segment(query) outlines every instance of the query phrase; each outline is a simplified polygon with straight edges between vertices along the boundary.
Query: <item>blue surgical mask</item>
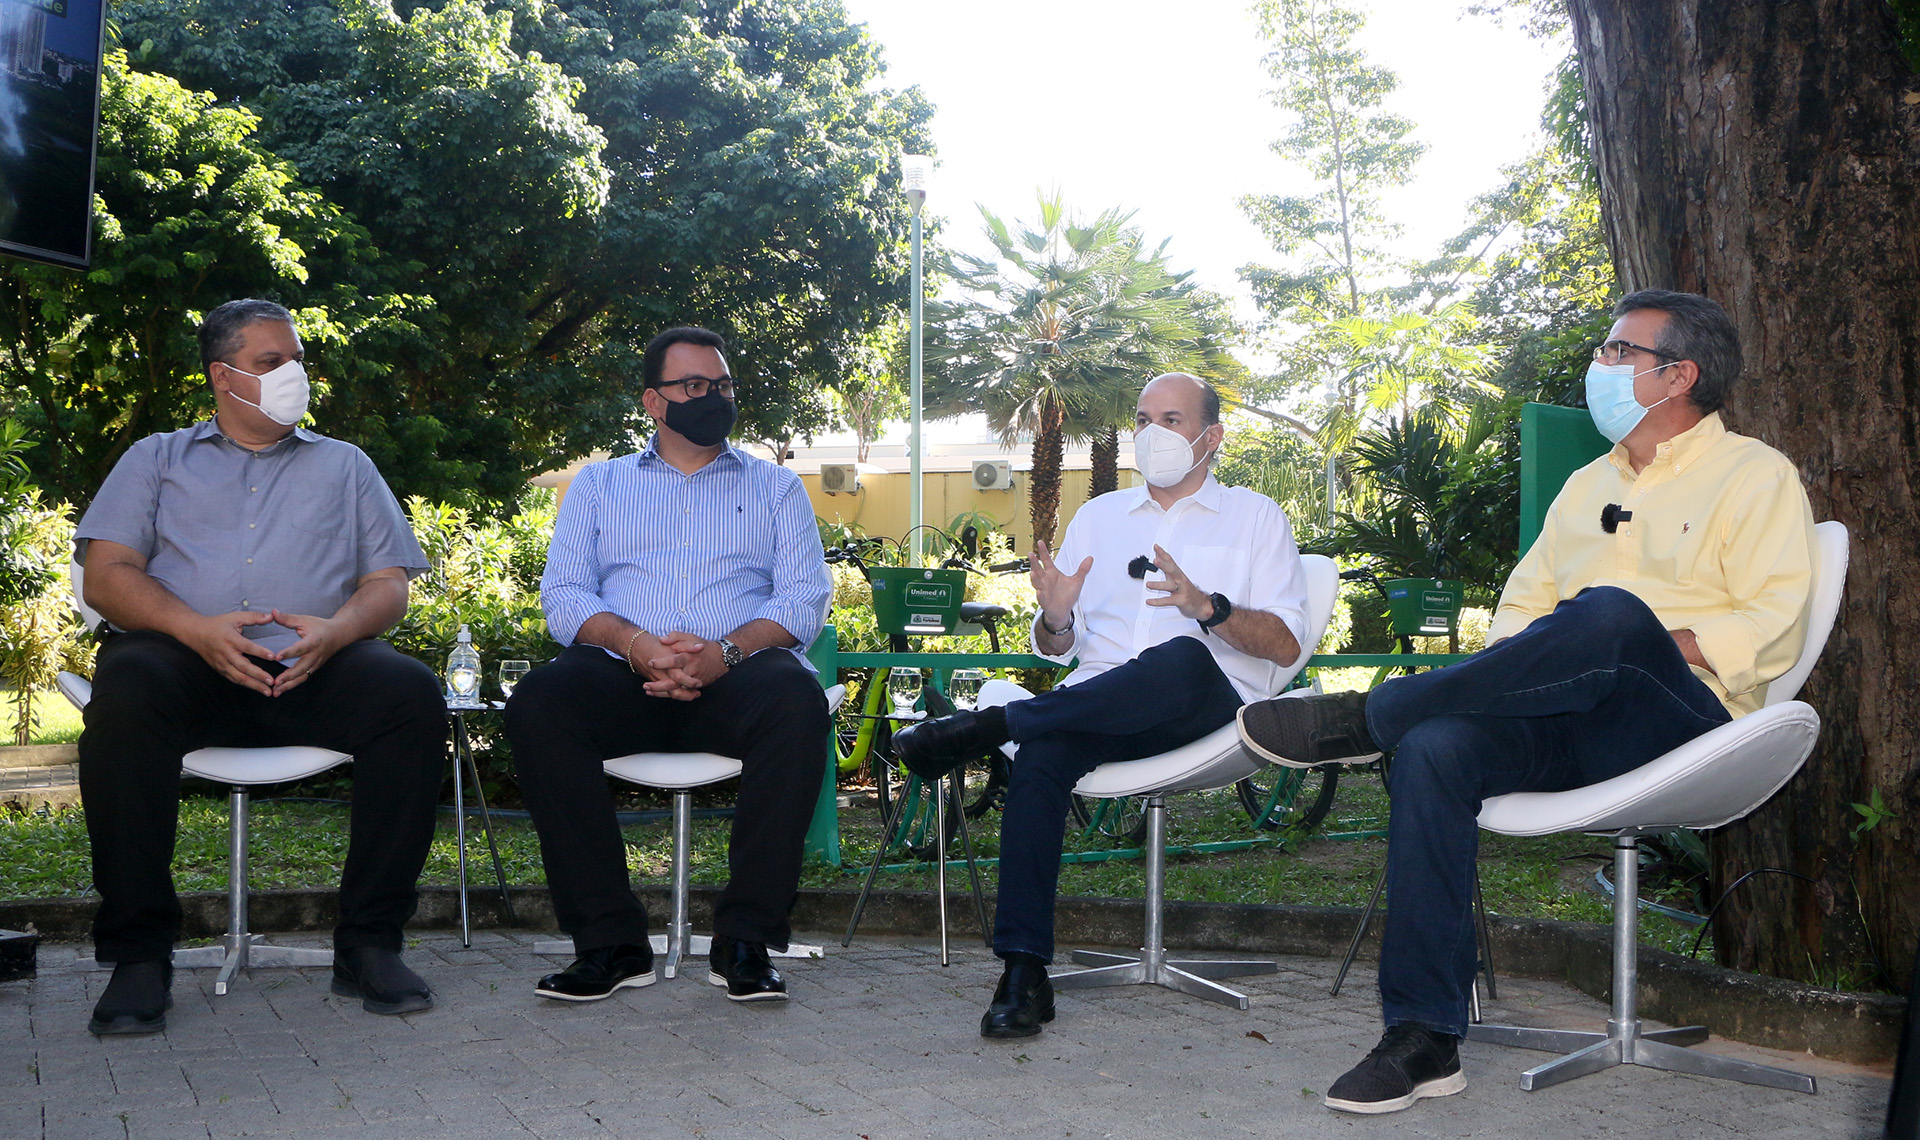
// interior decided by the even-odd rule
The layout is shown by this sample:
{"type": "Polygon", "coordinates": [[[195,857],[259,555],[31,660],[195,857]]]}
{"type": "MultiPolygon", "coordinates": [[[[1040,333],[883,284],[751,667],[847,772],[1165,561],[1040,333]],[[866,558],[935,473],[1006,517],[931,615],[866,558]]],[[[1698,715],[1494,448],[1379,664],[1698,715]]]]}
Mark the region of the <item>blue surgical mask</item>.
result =
{"type": "Polygon", "coordinates": [[[1586,398],[1590,414],[1598,431],[1611,442],[1617,444],[1633,431],[1649,411],[1673,397],[1667,397],[1651,406],[1640,405],[1634,395],[1634,382],[1638,375],[1665,368],[1667,363],[1637,373],[1630,364],[1605,365],[1596,361],[1590,364],[1585,377],[1586,398]]]}

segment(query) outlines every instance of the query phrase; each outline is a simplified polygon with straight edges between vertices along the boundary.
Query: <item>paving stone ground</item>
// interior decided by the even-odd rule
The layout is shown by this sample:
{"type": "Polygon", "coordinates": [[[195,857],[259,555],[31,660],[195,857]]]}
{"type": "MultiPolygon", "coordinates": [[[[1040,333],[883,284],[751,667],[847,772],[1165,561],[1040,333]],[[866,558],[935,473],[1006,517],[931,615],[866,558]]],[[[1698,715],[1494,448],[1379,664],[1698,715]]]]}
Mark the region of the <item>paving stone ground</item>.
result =
{"type": "MultiPolygon", "coordinates": [[[[37,979],[0,985],[0,1139],[209,1138],[248,1136],[422,1140],[477,1137],[836,1140],[1281,1137],[1692,1138],[1769,1137],[1878,1139],[1889,1073],[1712,1040],[1706,1048],[1816,1074],[1816,1097],[1628,1067],[1531,1094],[1517,1088],[1517,1074],[1547,1055],[1467,1042],[1462,1050],[1468,1090],[1388,1117],[1358,1118],[1327,1113],[1318,1095],[1373,1044],[1379,1033],[1371,975],[1357,970],[1339,999],[1327,997],[1335,962],[1284,958],[1276,975],[1238,980],[1254,1002],[1246,1013],[1148,986],[1061,995],[1058,1018],[1041,1037],[1013,1043],[983,1041],[976,1030],[998,966],[977,943],[957,945],[946,969],[929,941],[862,938],[845,950],[829,935],[802,936],[829,947],[824,960],[784,962],[794,1000],[784,1005],[736,1006],[706,982],[703,959],[676,979],[584,1006],[542,1001],[531,992],[536,976],[565,964],[534,955],[530,933],[477,932],[470,950],[451,935],[426,932],[407,955],[439,993],[434,1011],[402,1018],[373,1016],[329,993],[327,971],[259,971],[215,998],[212,970],[178,971],[166,1034],[96,1041],[84,1025],[108,975],[75,968],[81,946],[43,945],[37,979]]],[[[1597,1029],[1606,1009],[1565,984],[1507,978],[1488,1021],[1597,1029]]],[[[326,945],[325,937],[290,935],[285,945],[326,945]]]]}

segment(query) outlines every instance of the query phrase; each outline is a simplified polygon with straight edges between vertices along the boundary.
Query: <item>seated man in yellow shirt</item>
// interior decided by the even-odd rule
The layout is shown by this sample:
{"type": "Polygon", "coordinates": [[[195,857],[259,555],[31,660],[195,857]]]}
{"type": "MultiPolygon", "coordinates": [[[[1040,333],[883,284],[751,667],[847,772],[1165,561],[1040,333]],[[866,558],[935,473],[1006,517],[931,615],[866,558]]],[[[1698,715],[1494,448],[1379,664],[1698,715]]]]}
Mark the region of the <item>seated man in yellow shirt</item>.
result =
{"type": "Polygon", "coordinates": [[[1717,302],[1691,294],[1644,290],[1625,297],[1587,375],[1587,401],[1597,427],[1616,446],[1570,478],[1548,511],[1542,533],[1509,577],[1489,632],[1489,649],[1453,667],[1385,682],[1372,691],[1249,704],[1239,714],[1242,740],[1271,761],[1299,766],[1393,754],[1387,920],[1378,972],[1386,1034],[1368,1057],[1330,1087],[1324,1102],[1335,1110],[1380,1114],[1465,1088],[1455,1048],[1468,1027],[1468,996],[1477,961],[1470,906],[1481,800],[1517,791],[1557,791],[1597,783],[1629,771],[1762,704],[1768,682],[1789,670],[1804,644],[1815,545],[1810,505],[1793,463],[1766,444],[1726,431],[1718,413],[1742,366],[1737,331],[1717,302]]]}

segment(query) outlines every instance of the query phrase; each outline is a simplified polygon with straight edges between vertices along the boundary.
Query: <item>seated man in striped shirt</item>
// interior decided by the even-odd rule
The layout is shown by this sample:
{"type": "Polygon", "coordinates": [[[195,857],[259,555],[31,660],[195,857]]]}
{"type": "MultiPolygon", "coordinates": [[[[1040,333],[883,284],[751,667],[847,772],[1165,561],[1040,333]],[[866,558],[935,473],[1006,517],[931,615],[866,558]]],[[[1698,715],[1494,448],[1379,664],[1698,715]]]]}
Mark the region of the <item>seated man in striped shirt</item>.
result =
{"type": "Polygon", "coordinates": [[[741,758],[743,766],[729,851],[732,877],[715,909],[709,980],[736,1001],[785,1000],[785,983],[769,961],[769,949],[787,946],[806,832],[824,774],[829,717],[822,687],[802,653],[821,629],[832,588],[810,503],[797,475],[728,445],[736,396],[719,335],[701,328],[671,328],[644,349],[642,404],[658,427],[644,451],[585,467],[562,501],[541,590],[551,633],[566,649],[518,685],[505,714],[519,783],[536,826],[558,924],[574,941],[576,960],[565,970],[539,979],[536,993],[560,1001],[592,1001],[656,981],[645,911],[629,884],[626,855],[602,761],[645,751],[705,751],[741,758]]]}
{"type": "Polygon", "coordinates": [[[1354,1113],[1385,1113],[1465,1088],[1456,1045],[1465,1034],[1476,953],[1470,905],[1481,800],[1514,792],[1567,790],[1616,778],[1763,704],[1768,683],[1790,670],[1805,643],[1815,544],[1811,507],[1794,463],[1766,444],[1725,430],[1719,412],[1742,369],[1738,332],[1720,305],[1704,296],[1648,289],[1625,296],[1586,377],[1587,402],[1597,429],[1617,446],[1570,477],[1549,510],[1541,533],[1506,582],[1488,637],[1490,648],[1452,667],[1390,680],[1371,691],[1248,704],[1238,714],[1242,738],[1252,750],[1283,766],[1362,760],[1393,751],[1387,921],[1378,974],[1386,1033],[1368,1057],[1328,1087],[1326,1107],[1354,1113]]]}

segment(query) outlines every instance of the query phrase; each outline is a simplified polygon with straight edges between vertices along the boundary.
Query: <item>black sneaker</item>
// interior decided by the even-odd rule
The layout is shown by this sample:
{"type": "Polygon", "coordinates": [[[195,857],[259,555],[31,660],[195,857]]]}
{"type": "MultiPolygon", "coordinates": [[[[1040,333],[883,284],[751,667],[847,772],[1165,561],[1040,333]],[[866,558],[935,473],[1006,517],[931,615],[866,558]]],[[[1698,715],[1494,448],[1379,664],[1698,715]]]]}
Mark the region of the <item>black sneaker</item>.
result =
{"type": "Polygon", "coordinates": [[[537,996],[563,1001],[578,1002],[598,1001],[612,996],[618,989],[651,986],[657,981],[651,946],[646,944],[625,944],[582,951],[566,970],[541,977],[536,986],[537,996]]]}
{"type": "Polygon", "coordinates": [[[88,1025],[89,1032],[96,1036],[153,1034],[165,1030],[166,1013],[174,1004],[170,994],[172,967],[169,959],[116,963],[110,980],[95,1008],[88,1025]]]}
{"type": "Polygon", "coordinates": [[[709,981],[713,986],[725,986],[729,1000],[741,1002],[787,1001],[788,997],[784,980],[772,964],[765,943],[738,940],[716,935],[711,939],[709,962],[709,981]]]}
{"type": "Polygon", "coordinates": [[[1362,1062],[1335,1081],[1322,1101],[1332,1110],[1360,1114],[1379,1114],[1403,1110],[1422,1098],[1444,1096],[1461,1092],[1467,1086],[1458,1061],[1456,1037],[1414,1024],[1400,1024],[1387,1029],[1381,1040],[1362,1062]]]}
{"type": "Polygon", "coordinates": [[[1278,697],[1241,706],[1237,715],[1240,738],[1249,750],[1274,764],[1305,768],[1329,763],[1362,764],[1378,759],[1382,754],[1371,738],[1365,719],[1366,693],[1342,692],[1301,697],[1278,697]]]}

